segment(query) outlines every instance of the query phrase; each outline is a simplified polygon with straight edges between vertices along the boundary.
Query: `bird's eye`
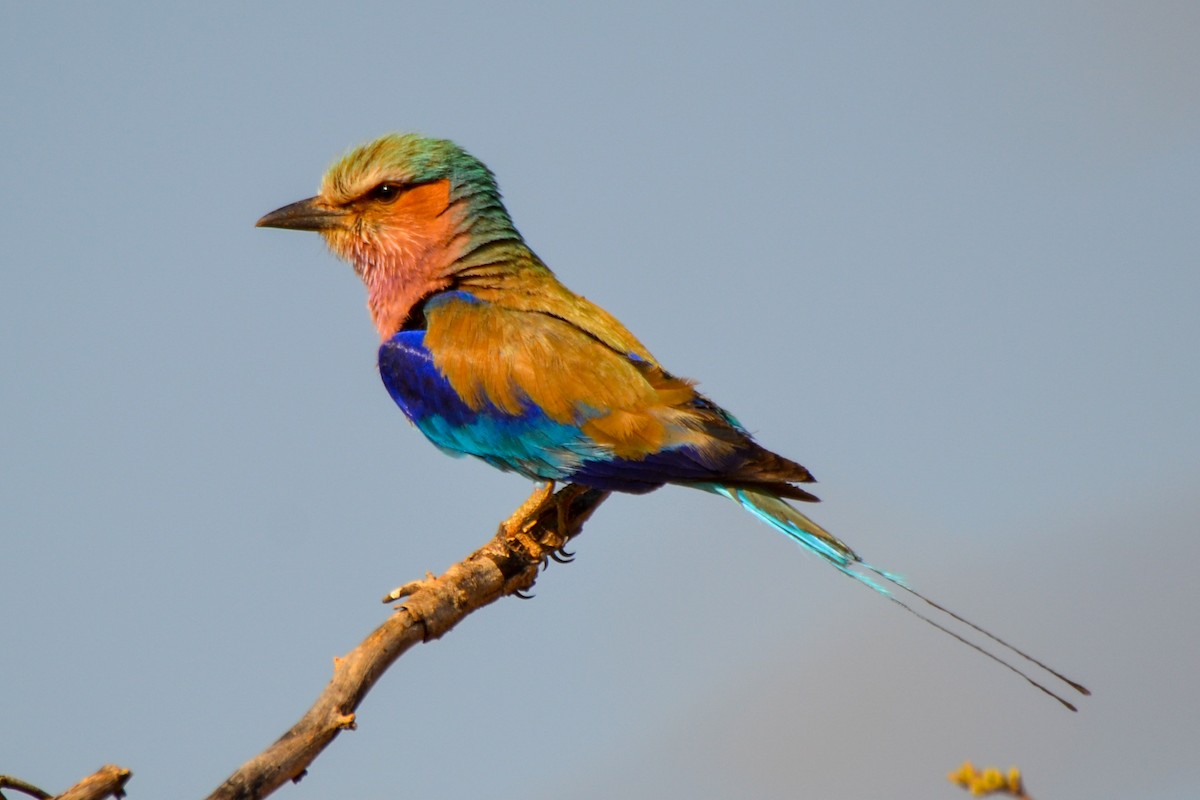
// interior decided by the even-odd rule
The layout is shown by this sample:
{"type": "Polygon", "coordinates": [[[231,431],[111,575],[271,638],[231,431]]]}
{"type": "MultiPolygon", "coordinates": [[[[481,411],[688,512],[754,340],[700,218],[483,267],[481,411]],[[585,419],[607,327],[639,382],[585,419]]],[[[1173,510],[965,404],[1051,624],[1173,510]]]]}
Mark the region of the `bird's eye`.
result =
{"type": "Polygon", "coordinates": [[[367,196],[373,200],[384,202],[392,202],[400,195],[402,187],[398,184],[389,182],[384,182],[370,190],[367,196]]]}

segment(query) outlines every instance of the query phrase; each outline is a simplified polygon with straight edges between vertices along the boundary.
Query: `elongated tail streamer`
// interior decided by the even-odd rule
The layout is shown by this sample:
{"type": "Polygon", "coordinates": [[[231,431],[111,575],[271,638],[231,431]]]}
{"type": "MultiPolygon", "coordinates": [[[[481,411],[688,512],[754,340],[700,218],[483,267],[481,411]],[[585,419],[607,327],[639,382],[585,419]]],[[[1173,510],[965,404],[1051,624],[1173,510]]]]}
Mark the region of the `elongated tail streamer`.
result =
{"type": "Polygon", "coordinates": [[[875,590],[913,615],[1022,677],[1033,686],[1055,699],[1072,711],[1078,711],[1076,706],[1010,662],[928,615],[922,613],[901,599],[888,587],[892,586],[918,599],[937,611],[978,633],[1050,674],[1084,696],[1092,694],[1087,688],[1006,641],[910,587],[898,576],[867,563],[847,545],[784,500],[765,491],[711,484],[698,487],[727,497],[831,564],[840,571],[875,590]]]}

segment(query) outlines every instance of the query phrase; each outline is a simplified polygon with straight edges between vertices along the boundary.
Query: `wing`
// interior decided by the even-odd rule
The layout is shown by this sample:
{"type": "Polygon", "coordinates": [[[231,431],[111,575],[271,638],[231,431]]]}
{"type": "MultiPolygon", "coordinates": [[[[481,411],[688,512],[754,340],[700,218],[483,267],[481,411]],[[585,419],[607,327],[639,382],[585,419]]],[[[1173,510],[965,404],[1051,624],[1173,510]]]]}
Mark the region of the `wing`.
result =
{"type": "MultiPolygon", "coordinates": [[[[769,487],[793,499],[816,499],[791,483],[812,481],[806,468],[759,447],[730,415],[696,392],[691,382],[667,374],[639,344],[636,352],[622,352],[610,343],[637,342],[624,328],[600,336],[548,311],[506,307],[461,290],[433,296],[424,306],[425,331],[403,331],[384,344],[380,352],[381,375],[394,399],[433,442],[448,451],[475,455],[499,467],[541,479],[570,480],[608,489],[644,492],[667,483],[706,483],[716,481],[732,486],[769,487]]],[[[620,324],[603,312],[589,318],[620,324]]]]}
{"type": "Polygon", "coordinates": [[[473,455],[500,469],[517,472],[534,480],[565,480],[587,460],[603,457],[603,452],[580,433],[577,426],[555,422],[530,403],[514,414],[489,403],[468,405],[437,367],[425,343],[426,331],[401,331],[380,346],[378,360],[381,378],[393,400],[428,439],[445,452],[456,456],[473,455]]]}

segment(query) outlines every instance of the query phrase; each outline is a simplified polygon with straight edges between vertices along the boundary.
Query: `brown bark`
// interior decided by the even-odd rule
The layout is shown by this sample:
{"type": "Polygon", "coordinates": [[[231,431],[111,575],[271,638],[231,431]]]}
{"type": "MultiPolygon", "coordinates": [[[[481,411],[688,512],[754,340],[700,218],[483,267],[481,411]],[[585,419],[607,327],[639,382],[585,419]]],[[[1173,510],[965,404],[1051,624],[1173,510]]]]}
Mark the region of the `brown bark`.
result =
{"type": "Polygon", "coordinates": [[[125,796],[124,786],[132,775],[130,770],[111,764],[102,767],[95,773],[85,778],[55,798],[55,800],[102,800],[109,797],[121,798],[125,796]]]}

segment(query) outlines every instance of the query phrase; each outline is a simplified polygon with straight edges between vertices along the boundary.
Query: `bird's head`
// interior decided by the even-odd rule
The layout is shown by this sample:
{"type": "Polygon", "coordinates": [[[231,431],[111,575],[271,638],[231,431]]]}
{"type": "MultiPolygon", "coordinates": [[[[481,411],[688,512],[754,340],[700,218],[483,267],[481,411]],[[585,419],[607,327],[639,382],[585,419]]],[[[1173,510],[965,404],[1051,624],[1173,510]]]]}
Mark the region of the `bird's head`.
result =
{"type": "Polygon", "coordinates": [[[348,152],[327,170],[317,195],[280,208],[258,219],[257,226],[320,232],[333,252],[351,263],[368,288],[370,309],[381,331],[405,317],[415,300],[449,281],[463,255],[495,240],[521,241],[502,203],[494,177],[484,164],[451,141],[410,134],[390,134],[348,152]]]}
{"type": "Polygon", "coordinates": [[[328,169],[316,196],[279,208],[259,219],[257,226],[318,231],[336,254],[352,263],[363,277],[376,268],[402,269],[430,254],[429,249],[448,247],[454,238],[467,238],[470,218],[487,212],[498,213],[507,221],[494,177],[485,165],[449,140],[427,138],[414,134],[390,134],[350,151],[328,169]]]}

